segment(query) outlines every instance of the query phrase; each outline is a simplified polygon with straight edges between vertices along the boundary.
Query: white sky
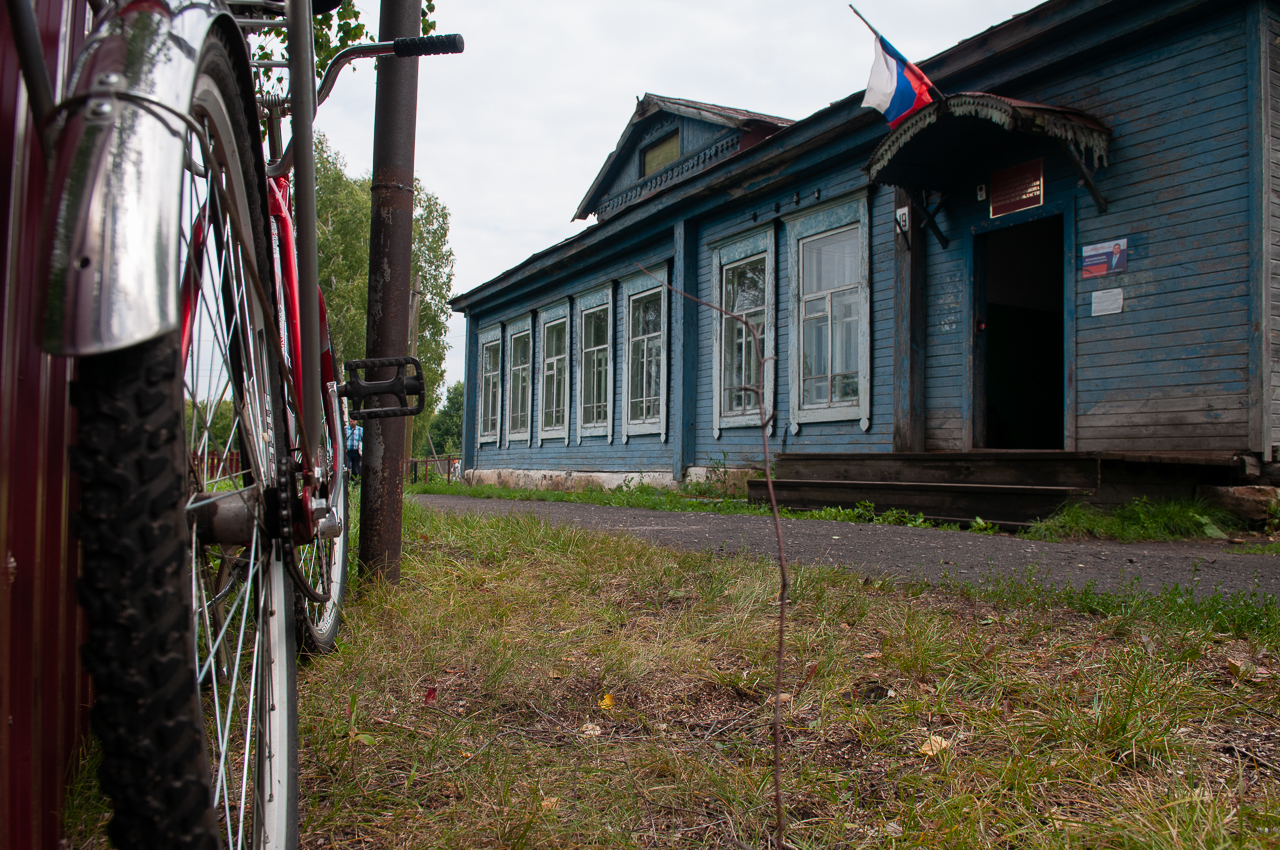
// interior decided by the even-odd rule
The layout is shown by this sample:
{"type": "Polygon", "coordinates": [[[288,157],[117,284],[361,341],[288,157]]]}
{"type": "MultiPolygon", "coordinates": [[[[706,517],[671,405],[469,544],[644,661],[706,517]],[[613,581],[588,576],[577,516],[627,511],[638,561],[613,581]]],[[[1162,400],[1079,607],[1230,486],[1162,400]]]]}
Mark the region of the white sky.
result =
{"type": "MultiPolygon", "coordinates": [[[[864,88],[872,65],[872,35],[840,0],[436,0],[437,33],[463,33],[466,53],[420,59],[415,174],[451,211],[450,242],[456,256],[454,293],[469,290],[588,225],[569,221],[632,113],[637,97],[649,92],[799,119],[864,88]]],[[[1031,0],[862,0],[857,7],[908,60],[921,61],[1036,4],[1031,0]]],[[[345,158],[353,177],[371,169],[375,71],[369,59],[346,70],[315,124],[345,158]]],[[[451,325],[445,377],[449,383],[463,379],[464,323],[456,313],[451,325]]],[[[364,21],[376,37],[378,0],[356,0],[364,21]]]]}

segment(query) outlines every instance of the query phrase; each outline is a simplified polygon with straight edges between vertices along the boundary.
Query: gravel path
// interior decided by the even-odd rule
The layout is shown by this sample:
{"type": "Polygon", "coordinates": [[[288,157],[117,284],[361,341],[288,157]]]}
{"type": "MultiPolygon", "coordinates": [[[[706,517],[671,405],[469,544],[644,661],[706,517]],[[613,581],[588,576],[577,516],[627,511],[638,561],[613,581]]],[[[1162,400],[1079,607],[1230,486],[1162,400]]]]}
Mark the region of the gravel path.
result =
{"type": "MultiPolygon", "coordinates": [[[[1200,589],[1210,591],[1216,586],[1227,592],[1258,588],[1280,596],[1280,557],[1233,554],[1225,544],[1196,542],[1122,544],[1104,541],[1060,544],[1022,540],[1008,535],[984,536],[972,533],[826,521],[783,519],[783,529],[789,562],[800,564],[823,563],[854,567],[862,572],[935,580],[945,573],[962,580],[975,580],[987,574],[1023,575],[1030,565],[1045,582],[1080,586],[1091,580],[1101,589],[1115,589],[1137,578],[1143,590],[1157,591],[1165,584],[1190,586],[1198,580],[1200,589]]],[[[460,496],[417,495],[408,497],[437,510],[491,514],[531,513],[556,524],[575,524],[585,529],[625,532],[667,547],[730,553],[741,551],[775,554],[773,523],[768,517],[669,512],[585,504],[483,499],[460,496]]]]}

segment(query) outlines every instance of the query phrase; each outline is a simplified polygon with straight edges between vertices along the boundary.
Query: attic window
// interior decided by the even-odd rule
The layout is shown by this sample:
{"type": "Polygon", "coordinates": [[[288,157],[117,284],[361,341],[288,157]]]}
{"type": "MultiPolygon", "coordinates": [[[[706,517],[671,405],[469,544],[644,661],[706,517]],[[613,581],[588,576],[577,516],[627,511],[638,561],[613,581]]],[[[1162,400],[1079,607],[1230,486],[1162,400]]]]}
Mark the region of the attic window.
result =
{"type": "Polygon", "coordinates": [[[642,178],[666,167],[679,158],[679,134],[678,130],[658,142],[645,149],[642,154],[642,178]]]}

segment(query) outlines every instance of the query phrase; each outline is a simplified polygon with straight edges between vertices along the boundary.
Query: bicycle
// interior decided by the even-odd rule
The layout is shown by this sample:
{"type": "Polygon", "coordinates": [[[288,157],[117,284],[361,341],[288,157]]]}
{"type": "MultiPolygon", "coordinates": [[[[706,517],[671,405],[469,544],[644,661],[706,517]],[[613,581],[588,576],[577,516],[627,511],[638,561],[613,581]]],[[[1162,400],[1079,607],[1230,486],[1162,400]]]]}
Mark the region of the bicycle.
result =
{"type": "Polygon", "coordinates": [[[310,170],[311,118],[346,63],[360,56],[407,56],[462,52],[460,36],[436,36],[360,45],[337,55],[314,90],[310,0],[232,0],[240,18],[223,2],[133,3],[96,10],[100,19],[75,63],[71,96],[54,104],[28,2],[5,0],[51,174],[44,348],[78,360],[72,400],[80,420],[71,463],[81,482],[77,528],[84,563],[79,593],[90,628],[82,659],[97,691],[90,724],[103,745],[100,785],[114,806],[108,833],[116,847],[295,847],[298,837],[296,658],[334,648],[346,588],[349,533],[343,431],[345,420],[417,414],[424,406],[421,366],[412,358],[347,362],[353,380],[339,383],[315,270],[314,174],[310,170]],[[289,98],[255,97],[245,31],[284,22],[294,46],[289,98]],[[293,111],[290,146],[280,148],[282,115],[293,111]],[[260,120],[267,122],[271,162],[255,136],[260,120]],[[390,380],[362,380],[360,372],[395,368],[390,380]]]}

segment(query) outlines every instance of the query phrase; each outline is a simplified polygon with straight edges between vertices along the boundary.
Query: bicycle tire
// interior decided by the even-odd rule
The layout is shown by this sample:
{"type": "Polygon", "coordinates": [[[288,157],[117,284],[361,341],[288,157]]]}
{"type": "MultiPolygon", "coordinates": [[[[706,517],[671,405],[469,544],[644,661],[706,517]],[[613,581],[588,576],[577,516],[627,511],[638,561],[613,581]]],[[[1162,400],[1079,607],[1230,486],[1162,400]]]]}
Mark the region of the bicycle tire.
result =
{"type": "Polygon", "coordinates": [[[160,338],[115,352],[80,359],[72,395],[80,417],[72,461],[82,483],[77,523],[85,563],[79,590],[90,630],[82,653],[97,693],[90,724],[104,746],[100,782],[114,809],[107,834],[117,848],[295,847],[297,843],[296,662],[294,592],[267,521],[283,432],[283,407],[278,362],[267,348],[275,308],[257,297],[244,269],[248,263],[270,275],[261,189],[265,180],[242,84],[225,37],[214,31],[201,50],[191,113],[212,142],[206,149],[188,132],[190,156],[181,181],[180,216],[187,229],[183,280],[184,326],[160,338]],[[245,505],[244,541],[213,544],[192,517],[202,504],[238,501],[245,505]],[[218,414],[229,400],[232,422],[219,424],[218,414]],[[240,451],[242,469],[230,466],[232,444],[240,451]],[[254,245],[240,244],[236,219],[254,245]]]}

